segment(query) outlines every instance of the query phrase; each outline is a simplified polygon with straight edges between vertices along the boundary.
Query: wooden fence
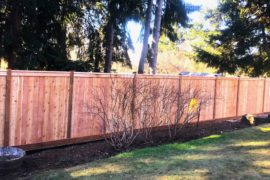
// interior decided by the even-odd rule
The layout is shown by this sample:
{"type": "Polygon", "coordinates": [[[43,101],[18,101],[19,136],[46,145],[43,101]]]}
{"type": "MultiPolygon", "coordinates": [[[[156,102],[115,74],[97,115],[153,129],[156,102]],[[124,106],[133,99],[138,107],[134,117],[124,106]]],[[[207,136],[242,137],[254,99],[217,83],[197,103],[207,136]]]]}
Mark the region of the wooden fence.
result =
{"type": "MultiPolygon", "coordinates": [[[[0,71],[0,146],[21,146],[27,149],[35,149],[50,146],[54,146],[92,140],[102,138],[102,129],[97,118],[87,112],[87,104],[95,103],[92,92],[94,90],[99,92],[99,86],[110,86],[109,80],[112,78],[119,80],[123,79],[133,79],[134,75],[101,74],[70,72],[56,72],[7,70],[9,71],[0,71]]],[[[183,77],[174,75],[136,75],[139,81],[164,82],[168,83],[172,86],[184,85],[186,83],[199,87],[210,95],[214,100],[203,109],[200,116],[200,121],[237,117],[249,113],[257,114],[259,113],[270,112],[270,80],[265,78],[231,78],[219,77],[215,78],[205,77],[183,77]]],[[[109,88],[103,94],[106,99],[106,93],[111,93],[109,88]]]]}

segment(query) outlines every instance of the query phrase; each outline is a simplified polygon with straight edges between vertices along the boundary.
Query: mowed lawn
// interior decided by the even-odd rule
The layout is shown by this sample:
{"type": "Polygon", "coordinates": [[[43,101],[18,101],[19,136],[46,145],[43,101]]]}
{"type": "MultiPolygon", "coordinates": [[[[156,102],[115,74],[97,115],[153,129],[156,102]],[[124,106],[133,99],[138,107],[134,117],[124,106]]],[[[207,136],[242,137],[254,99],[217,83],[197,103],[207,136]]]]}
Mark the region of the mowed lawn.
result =
{"type": "Polygon", "coordinates": [[[178,143],[163,145],[153,148],[146,148],[125,153],[120,154],[110,158],[71,168],[55,170],[39,174],[29,178],[40,179],[103,179],[223,179],[270,179],[270,124],[244,129],[220,135],[214,135],[204,138],[183,143],[178,143]]]}

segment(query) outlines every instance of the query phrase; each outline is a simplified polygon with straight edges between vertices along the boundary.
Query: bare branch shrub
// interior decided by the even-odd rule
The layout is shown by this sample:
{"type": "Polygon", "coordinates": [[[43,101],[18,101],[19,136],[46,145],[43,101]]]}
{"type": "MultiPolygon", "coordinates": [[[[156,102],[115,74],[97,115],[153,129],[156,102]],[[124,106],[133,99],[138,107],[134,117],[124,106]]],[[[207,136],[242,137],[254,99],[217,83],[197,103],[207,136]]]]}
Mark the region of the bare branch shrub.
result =
{"type": "Polygon", "coordinates": [[[166,121],[166,124],[168,128],[168,134],[171,139],[175,139],[184,126],[194,120],[198,120],[202,108],[207,105],[209,101],[211,98],[206,95],[208,94],[202,91],[198,88],[192,88],[190,85],[188,86],[180,89],[174,88],[167,89],[166,91],[168,91],[167,95],[163,101],[165,103],[163,112],[165,112],[163,117],[166,121]]]}
{"type": "Polygon", "coordinates": [[[154,84],[149,81],[139,80],[136,75],[132,78],[110,78],[110,83],[105,86],[99,87],[100,93],[94,93],[95,100],[94,107],[89,107],[89,112],[96,115],[100,119],[102,128],[105,135],[105,140],[117,150],[128,148],[133,142],[141,131],[146,142],[151,141],[151,136],[152,128],[160,125],[160,121],[158,118],[158,109],[165,109],[160,107],[160,103],[157,99],[161,96],[158,84],[154,84]],[[110,93],[108,93],[108,86],[109,88],[110,93]],[[106,93],[107,97],[104,96],[106,93]]]}
{"type": "Polygon", "coordinates": [[[100,93],[95,93],[95,105],[89,110],[94,114],[98,116],[102,123],[101,123],[105,140],[110,144],[117,150],[128,148],[132,143],[135,139],[139,133],[139,131],[135,131],[136,122],[135,121],[136,113],[138,108],[136,106],[134,102],[135,100],[136,88],[133,82],[133,78],[114,78],[110,77],[109,83],[103,86],[99,87],[100,93]]]}
{"type": "Polygon", "coordinates": [[[165,88],[169,85],[167,84],[162,84],[158,82],[155,82],[151,80],[151,83],[147,83],[145,82],[142,87],[142,92],[138,94],[137,103],[140,103],[139,107],[138,119],[140,124],[141,134],[143,137],[145,142],[148,143],[152,143],[153,141],[152,135],[153,131],[153,127],[154,128],[161,126],[164,121],[164,116],[163,118],[166,108],[166,104],[167,96],[171,96],[167,93],[171,93],[165,88]]]}
{"type": "Polygon", "coordinates": [[[184,125],[199,117],[201,109],[206,103],[207,99],[200,90],[189,86],[185,88],[181,88],[166,81],[156,81],[137,78],[136,75],[132,78],[123,78],[111,77],[108,83],[98,88],[101,92],[93,92],[95,99],[94,107],[89,108],[90,112],[98,117],[100,120],[105,140],[117,150],[128,148],[140,133],[143,137],[145,142],[152,142],[152,136],[153,128],[164,125],[168,127],[169,138],[173,138],[177,136],[184,125]]]}

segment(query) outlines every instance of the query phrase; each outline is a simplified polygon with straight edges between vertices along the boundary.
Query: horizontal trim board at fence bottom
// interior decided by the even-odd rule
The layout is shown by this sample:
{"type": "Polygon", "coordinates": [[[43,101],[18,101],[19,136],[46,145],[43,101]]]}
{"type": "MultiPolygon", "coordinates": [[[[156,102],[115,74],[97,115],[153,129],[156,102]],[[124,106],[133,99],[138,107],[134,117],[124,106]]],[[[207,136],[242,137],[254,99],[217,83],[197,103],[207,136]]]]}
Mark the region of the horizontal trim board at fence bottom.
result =
{"type": "MultiPolygon", "coordinates": [[[[78,144],[103,140],[105,135],[95,135],[93,136],[88,136],[76,138],[65,139],[53,141],[46,142],[40,143],[31,144],[18,146],[15,146],[23,149],[27,151],[38,150],[46,149],[51,148],[55,148],[69,145],[73,145],[78,144]]],[[[210,123],[214,121],[223,121],[233,119],[238,119],[242,117],[244,115],[239,115],[241,116],[236,116],[224,118],[214,119],[209,120],[199,121],[199,123],[210,123]]],[[[155,131],[164,130],[169,127],[165,125],[165,126],[154,127],[153,130],[155,131]]],[[[263,112],[265,113],[261,113],[253,114],[254,115],[261,115],[270,114],[270,112],[263,112]]],[[[198,122],[194,121],[189,124],[193,124],[196,125],[197,123],[198,122]]]]}

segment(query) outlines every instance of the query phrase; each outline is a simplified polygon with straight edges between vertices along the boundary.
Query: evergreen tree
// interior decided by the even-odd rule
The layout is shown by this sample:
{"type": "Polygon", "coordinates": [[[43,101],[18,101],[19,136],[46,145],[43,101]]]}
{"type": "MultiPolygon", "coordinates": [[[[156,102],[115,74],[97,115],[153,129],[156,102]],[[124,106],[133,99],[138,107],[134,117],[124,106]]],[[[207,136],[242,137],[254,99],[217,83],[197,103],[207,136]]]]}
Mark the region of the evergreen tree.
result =
{"type": "Polygon", "coordinates": [[[215,22],[219,24],[219,34],[211,35],[205,47],[196,48],[197,54],[197,61],[206,62],[209,66],[217,68],[221,72],[236,73],[241,74],[243,73],[252,76],[266,75],[270,76],[270,22],[270,1],[266,0],[223,0],[218,9],[213,15],[215,22]]]}
{"type": "Polygon", "coordinates": [[[4,17],[1,21],[1,52],[0,57],[7,59],[9,68],[18,69],[61,70],[66,70],[71,63],[68,60],[68,54],[67,49],[71,46],[70,42],[74,42],[69,38],[75,36],[70,36],[71,32],[68,31],[68,26],[73,26],[71,25],[84,15],[81,12],[81,4],[80,0],[70,0],[66,1],[60,0],[27,0],[23,1],[9,0],[4,2],[1,12],[1,16],[4,17]]]}
{"type": "Polygon", "coordinates": [[[128,21],[133,20],[139,21],[142,13],[143,5],[142,1],[137,1],[115,0],[109,0],[107,3],[107,16],[105,30],[105,43],[104,41],[105,49],[105,63],[104,72],[108,73],[111,72],[111,68],[113,59],[119,60],[119,58],[127,64],[131,66],[130,60],[127,52],[131,41],[129,36],[126,30],[126,25],[128,21]]]}

